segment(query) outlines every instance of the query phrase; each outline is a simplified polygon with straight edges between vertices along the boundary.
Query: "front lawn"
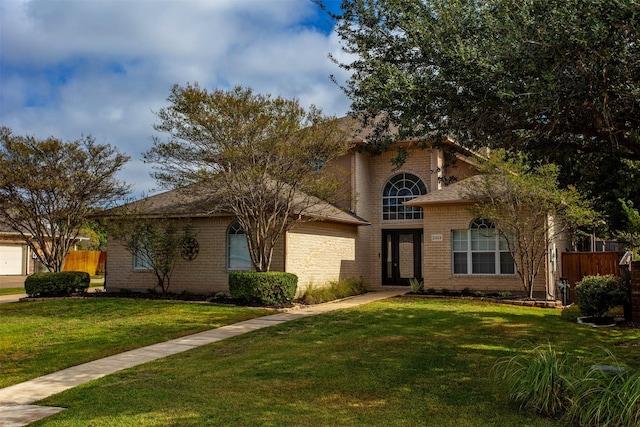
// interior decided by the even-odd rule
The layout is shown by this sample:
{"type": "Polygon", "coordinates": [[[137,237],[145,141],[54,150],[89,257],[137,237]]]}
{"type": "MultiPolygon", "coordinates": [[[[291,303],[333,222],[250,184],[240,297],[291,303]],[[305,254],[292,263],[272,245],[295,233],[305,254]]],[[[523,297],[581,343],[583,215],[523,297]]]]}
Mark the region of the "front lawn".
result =
{"type": "MultiPolygon", "coordinates": [[[[25,293],[25,289],[23,285],[22,287],[2,288],[0,288],[0,296],[10,295],[23,294],[25,293]]],[[[89,290],[93,289],[94,288],[103,288],[104,285],[101,283],[94,283],[90,285],[89,290]]]]}
{"type": "Polygon", "coordinates": [[[598,361],[606,348],[630,369],[640,369],[640,331],[633,329],[594,329],[563,321],[558,310],[517,307],[474,301],[397,298],[352,309],[299,320],[233,338],[118,373],[51,397],[39,403],[69,408],[34,425],[85,426],[137,425],[141,426],[190,425],[296,426],[359,425],[394,426],[560,426],[559,422],[522,412],[509,400],[505,386],[493,378],[490,372],[497,359],[547,343],[581,357],[593,357],[598,361]]]}
{"type": "Polygon", "coordinates": [[[132,349],[257,317],[269,313],[263,310],[214,306],[205,304],[194,304],[158,301],[144,301],[109,298],[93,298],[89,299],[63,299],[48,301],[0,304],[0,388],[72,366],[132,349]]]}
{"type": "Polygon", "coordinates": [[[22,294],[26,293],[24,287],[13,287],[11,288],[0,288],[0,296],[11,295],[22,294]]]}

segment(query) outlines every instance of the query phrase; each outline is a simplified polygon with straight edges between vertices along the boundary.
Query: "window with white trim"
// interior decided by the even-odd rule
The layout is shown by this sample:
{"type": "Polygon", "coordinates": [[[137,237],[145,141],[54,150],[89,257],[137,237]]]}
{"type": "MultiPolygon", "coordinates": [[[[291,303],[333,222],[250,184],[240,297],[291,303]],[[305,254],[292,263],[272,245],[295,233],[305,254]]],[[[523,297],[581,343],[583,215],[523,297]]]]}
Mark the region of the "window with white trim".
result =
{"type": "Polygon", "coordinates": [[[492,221],[479,218],[472,222],[470,228],[465,230],[452,230],[452,269],[454,274],[476,274],[499,275],[510,275],[515,274],[515,264],[505,240],[499,236],[492,221]]]}
{"type": "Polygon", "coordinates": [[[230,270],[252,270],[253,266],[251,262],[245,231],[238,221],[236,221],[230,225],[227,234],[227,268],[230,270]]]}
{"type": "Polygon", "coordinates": [[[423,219],[423,212],[422,208],[410,206],[406,206],[402,203],[411,200],[428,192],[423,181],[415,175],[408,173],[401,173],[392,177],[386,184],[383,191],[382,202],[382,220],[404,220],[423,219]]]}
{"type": "Polygon", "coordinates": [[[142,253],[141,254],[142,250],[138,250],[133,255],[133,264],[134,270],[152,270],[153,266],[150,261],[152,258],[148,254],[148,252],[142,253]]]}

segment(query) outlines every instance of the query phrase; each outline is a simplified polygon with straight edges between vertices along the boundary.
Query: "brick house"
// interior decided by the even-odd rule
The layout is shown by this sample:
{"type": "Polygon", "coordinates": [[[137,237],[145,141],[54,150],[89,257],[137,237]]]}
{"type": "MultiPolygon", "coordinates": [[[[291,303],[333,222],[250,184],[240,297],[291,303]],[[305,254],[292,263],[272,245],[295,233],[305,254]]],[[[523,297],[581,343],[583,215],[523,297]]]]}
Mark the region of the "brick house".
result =
{"type": "MultiPolygon", "coordinates": [[[[335,162],[347,171],[351,181],[345,184],[344,200],[334,206],[323,206],[320,220],[298,224],[282,238],[273,255],[272,270],[291,272],[299,276],[299,293],[309,285],[320,286],[332,280],[348,278],[361,278],[374,290],[390,286],[408,286],[410,278],[424,279],[425,288],[492,292],[503,291],[524,293],[510,257],[505,255],[497,238],[476,250],[471,241],[476,235],[474,229],[490,227],[490,223],[471,216],[467,209],[470,202],[463,199],[460,193],[460,181],[475,174],[474,161],[461,151],[454,153],[437,148],[420,149],[413,143],[401,143],[409,152],[409,157],[400,169],[395,170],[390,161],[395,154],[392,150],[377,156],[354,149],[335,162]],[[447,177],[455,176],[458,182],[447,186],[447,177]]],[[[168,214],[178,217],[189,217],[196,235],[199,251],[195,259],[178,261],[171,280],[171,291],[201,293],[228,292],[228,274],[230,270],[251,268],[242,232],[232,215],[208,215],[197,198],[180,196],[180,190],[173,190],[150,197],[146,201],[150,215],[168,214]]],[[[154,274],[135,265],[134,257],[116,242],[108,240],[107,275],[105,285],[108,291],[123,289],[142,291],[153,288],[156,282],[154,274]]],[[[537,296],[544,297],[546,283],[556,283],[561,270],[557,264],[557,251],[551,247],[546,274],[540,274],[534,287],[537,296]]],[[[363,138],[354,138],[354,146],[363,143],[363,138]]]]}

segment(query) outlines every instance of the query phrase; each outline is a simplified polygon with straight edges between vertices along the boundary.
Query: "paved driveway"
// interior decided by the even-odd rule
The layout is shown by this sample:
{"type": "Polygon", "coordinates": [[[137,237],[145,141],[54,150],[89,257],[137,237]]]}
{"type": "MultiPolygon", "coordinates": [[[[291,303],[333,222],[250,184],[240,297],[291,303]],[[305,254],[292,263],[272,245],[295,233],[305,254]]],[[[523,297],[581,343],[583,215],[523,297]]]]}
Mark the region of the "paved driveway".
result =
{"type": "Polygon", "coordinates": [[[22,287],[24,286],[24,282],[27,276],[0,276],[0,288],[7,288],[22,287]]]}

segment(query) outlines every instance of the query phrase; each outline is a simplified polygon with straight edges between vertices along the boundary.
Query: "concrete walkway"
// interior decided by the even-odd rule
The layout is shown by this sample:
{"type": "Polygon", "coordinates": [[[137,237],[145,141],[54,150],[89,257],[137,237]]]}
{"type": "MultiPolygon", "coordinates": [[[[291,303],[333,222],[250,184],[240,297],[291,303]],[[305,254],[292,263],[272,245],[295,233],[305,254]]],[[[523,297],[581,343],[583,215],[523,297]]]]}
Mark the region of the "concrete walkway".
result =
{"type": "Polygon", "coordinates": [[[374,292],[338,301],[279,313],[249,320],[126,352],[83,364],[8,387],[0,389],[0,427],[23,426],[63,410],[63,408],[56,408],[33,405],[33,403],[52,395],[76,386],[137,365],[202,346],[228,338],[297,319],[354,307],[404,294],[407,289],[395,289],[378,292],[374,292]]]}

